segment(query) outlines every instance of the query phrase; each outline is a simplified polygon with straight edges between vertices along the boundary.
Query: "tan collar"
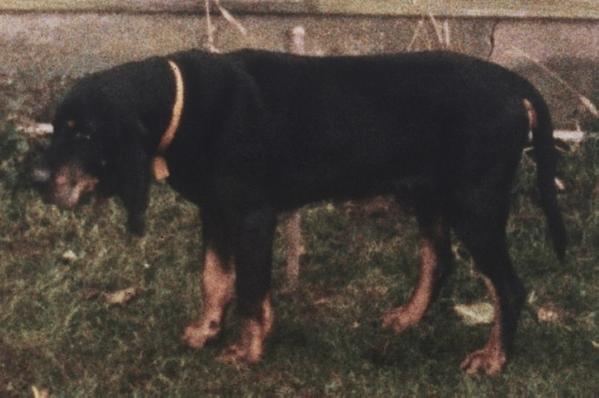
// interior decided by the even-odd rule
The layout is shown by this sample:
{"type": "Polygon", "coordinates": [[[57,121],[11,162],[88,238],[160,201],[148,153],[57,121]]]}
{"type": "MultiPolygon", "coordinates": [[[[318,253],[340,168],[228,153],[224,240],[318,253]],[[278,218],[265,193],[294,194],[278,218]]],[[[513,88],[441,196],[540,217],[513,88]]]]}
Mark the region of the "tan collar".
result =
{"type": "Polygon", "coordinates": [[[163,155],[172,143],[180,124],[184,103],[184,85],[181,71],[175,62],[168,60],[169,65],[174,75],[176,90],[174,103],[173,104],[171,120],[167,128],[163,134],[157,150],[157,154],[153,160],[153,170],[154,176],[157,181],[162,182],[170,175],[166,161],[163,155]]]}

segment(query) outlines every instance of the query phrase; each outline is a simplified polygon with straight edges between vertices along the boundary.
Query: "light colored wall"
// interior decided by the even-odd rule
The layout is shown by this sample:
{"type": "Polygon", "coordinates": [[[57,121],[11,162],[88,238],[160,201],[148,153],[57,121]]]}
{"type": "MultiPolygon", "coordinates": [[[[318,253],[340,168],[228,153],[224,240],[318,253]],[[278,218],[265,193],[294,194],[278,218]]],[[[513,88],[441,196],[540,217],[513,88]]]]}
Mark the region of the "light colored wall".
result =
{"type": "MultiPolygon", "coordinates": [[[[4,12],[0,11],[0,74],[43,88],[45,81],[64,75],[75,77],[120,63],[194,47],[203,47],[206,42],[206,28],[204,16],[198,13],[90,12],[4,12]]],[[[586,120],[581,114],[576,98],[516,49],[554,69],[579,92],[599,103],[599,76],[596,72],[599,59],[599,19],[454,18],[436,17],[437,27],[449,26],[450,48],[495,61],[519,71],[536,83],[549,100],[559,125],[572,129],[577,121],[586,120]]],[[[258,12],[238,15],[238,19],[249,31],[245,37],[222,18],[215,16],[215,45],[224,51],[244,47],[252,47],[286,51],[289,45],[288,32],[293,26],[302,25],[306,28],[306,51],[312,54],[358,54],[405,51],[412,40],[418,24],[422,25],[420,37],[412,44],[412,49],[441,48],[431,17],[414,16],[346,15],[331,13],[326,15],[294,13],[272,14],[258,12]]]]}

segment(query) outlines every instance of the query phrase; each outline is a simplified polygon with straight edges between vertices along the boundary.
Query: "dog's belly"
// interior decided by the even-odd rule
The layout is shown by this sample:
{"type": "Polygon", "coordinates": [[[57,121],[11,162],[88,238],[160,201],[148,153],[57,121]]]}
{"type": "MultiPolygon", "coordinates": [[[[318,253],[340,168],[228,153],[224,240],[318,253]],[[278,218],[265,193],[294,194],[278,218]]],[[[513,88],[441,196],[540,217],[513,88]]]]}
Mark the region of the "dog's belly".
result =
{"type": "Polygon", "coordinates": [[[403,203],[411,203],[413,196],[420,192],[440,191],[434,187],[438,185],[434,176],[428,173],[421,172],[416,174],[375,175],[359,174],[351,176],[337,176],[333,178],[322,178],[322,176],[315,176],[309,179],[306,175],[301,179],[291,179],[271,187],[271,201],[280,210],[287,210],[323,200],[344,200],[368,198],[381,195],[391,195],[404,197],[403,203]]]}

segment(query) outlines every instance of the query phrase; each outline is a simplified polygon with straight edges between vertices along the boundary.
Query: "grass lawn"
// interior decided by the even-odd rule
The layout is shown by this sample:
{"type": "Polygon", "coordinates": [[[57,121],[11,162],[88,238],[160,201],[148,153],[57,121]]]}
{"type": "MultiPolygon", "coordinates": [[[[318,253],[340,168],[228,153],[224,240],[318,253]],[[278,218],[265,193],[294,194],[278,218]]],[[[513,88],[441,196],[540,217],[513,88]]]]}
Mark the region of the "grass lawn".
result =
{"type": "MultiPolygon", "coordinates": [[[[565,396],[597,396],[599,392],[599,334],[597,314],[599,303],[599,140],[592,137],[563,157],[560,174],[567,188],[560,197],[571,241],[567,264],[558,263],[545,236],[545,220],[534,201],[534,164],[528,157],[523,160],[515,188],[509,231],[512,257],[530,295],[516,340],[515,353],[505,373],[495,379],[465,376],[459,369],[460,360],[485,342],[490,326],[466,326],[454,312],[453,305],[486,301],[483,284],[473,271],[470,257],[457,245],[458,267],[443,295],[420,326],[399,336],[381,329],[379,318],[385,310],[405,301],[415,282],[418,238],[413,220],[406,214],[370,214],[349,210],[342,204],[323,204],[302,210],[307,253],[302,259],[301,287],[295,294],[281,295],[284,278],[282,241],[276,240],[275,272],[277,324],[262,364],[243,370],[214,361],[224,343],[197,352],[182,346],[178,340],[185,326],[198,315],[201,304],[199,286],[201,226],[195,209],[164,186],[154,185],[146,238],[134,239],[124,232],[122,207],[114,201],[100,207],[89,204],[72,213],[44,204],[28,180],[27,167],[39,156],[40,142],[18,134],[10,123],[0,120],[0,396],[32,396],[32,386],[49,391],[51,396],[342,396],[565,396]],[[130,287],[138,289],[137,297],[125,304],[109,305],[102,294],[130,287]]],[[[235,325],[231,318],[224,342],[234,337],[235,325]]]]}

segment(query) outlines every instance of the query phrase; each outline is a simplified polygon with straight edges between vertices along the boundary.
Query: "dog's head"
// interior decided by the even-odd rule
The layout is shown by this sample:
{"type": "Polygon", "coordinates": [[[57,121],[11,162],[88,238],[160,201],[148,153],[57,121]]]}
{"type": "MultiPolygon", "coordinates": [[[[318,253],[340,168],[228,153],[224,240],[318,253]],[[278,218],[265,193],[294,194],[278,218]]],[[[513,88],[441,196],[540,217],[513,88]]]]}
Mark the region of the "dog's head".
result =
{"type": "Polygon", "coordinates": [[[54,132],[49,150],[47,154],[47,159],[50,170],[49,191],[50,199],[56,204],[64,208],[74,208],[84,196],[101,188],[100,180],[105,176],[108,166],[108,160],[102,149],[106,148],[105,139],[99,130],[99,126],[94,121],[71,115],[59,111],[53,124],[54,132]]]}
{"type": "Polygon", "coordinates": [[[129,115],[99,90],[95,90],[93,84],[79,84],[69,93],[58,107],[53,123],[54,131],[47,155],[47,163],[49,167],[48,196],[52,202],[64,208],[74,208],[82,199],[95,193],[101,197],[120,196],[128,212],[128,225],[131,232],[142,235],[144,231],[144,215],[148,199],[149,179],[149,159],[141,143],[144,135],[143,126],[129,115]]]}

